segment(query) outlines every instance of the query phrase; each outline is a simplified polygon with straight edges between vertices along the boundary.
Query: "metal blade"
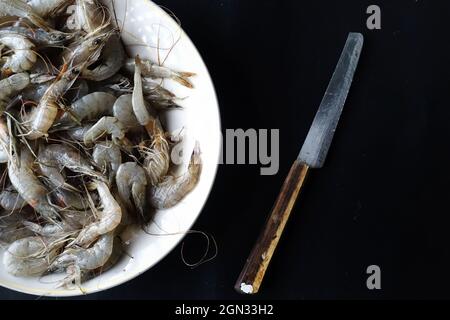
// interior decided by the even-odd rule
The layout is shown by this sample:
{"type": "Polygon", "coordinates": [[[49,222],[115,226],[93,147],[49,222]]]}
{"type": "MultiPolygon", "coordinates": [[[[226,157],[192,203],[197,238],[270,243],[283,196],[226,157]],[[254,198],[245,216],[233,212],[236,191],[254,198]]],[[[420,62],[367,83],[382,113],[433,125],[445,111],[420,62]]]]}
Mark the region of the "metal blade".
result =
{"type": "Polygon", "coordinates": [[[320,106],[304,144],[298,157],[301,162],[313,168],[321,168],[325,161],[330,146],[351,85],[356,68],[358,63],[364,40],[362,34],[356,33],[350,33],[338,63],[320,106]]]}

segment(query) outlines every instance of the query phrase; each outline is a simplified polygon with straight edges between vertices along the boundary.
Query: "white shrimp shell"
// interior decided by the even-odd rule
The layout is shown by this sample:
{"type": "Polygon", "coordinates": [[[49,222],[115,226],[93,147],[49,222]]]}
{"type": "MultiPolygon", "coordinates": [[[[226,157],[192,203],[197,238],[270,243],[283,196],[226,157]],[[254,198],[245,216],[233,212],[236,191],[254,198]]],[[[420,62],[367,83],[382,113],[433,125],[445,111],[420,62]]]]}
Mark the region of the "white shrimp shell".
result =
{"type": "Polygon", "coordinates": [[[12,56],[8,57],[3,69],[11,69],[12,72],[17,73],[30,70],[33,67],[37,60],[37,55],[33,50],[34,44],[23,36],[15,35],[1,37],[0,42],[14,51],[14,53],[12,56]]]}
{"type": "Polygon", "coordinates": [[[46,271],[49,266],[49,262],[46,258],[34,257],[33,256],[42,251],[46,251],[46,245],[40,237],[30,237],[15,241],[6,250],[3,257],[3,263],[6,270],[9,273],[16,276],[29,276],[41,274],[46,271]]]}

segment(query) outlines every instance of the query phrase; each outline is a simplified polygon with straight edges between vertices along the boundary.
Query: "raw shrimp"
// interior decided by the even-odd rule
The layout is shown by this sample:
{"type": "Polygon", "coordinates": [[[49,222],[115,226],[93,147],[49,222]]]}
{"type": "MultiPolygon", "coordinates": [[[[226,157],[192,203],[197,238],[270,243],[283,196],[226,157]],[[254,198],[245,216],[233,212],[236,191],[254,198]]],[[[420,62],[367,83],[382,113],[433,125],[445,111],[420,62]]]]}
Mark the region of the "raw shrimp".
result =
{"type": "Polygon", "coordinates": [[[47,197],[48,191],[35,175],[32,169],[34,161],[32,154],[26,147],[22,147],[20,153],[19,162],[15,159],[11,159],[8,164],[8,174],[12,185],[22,198],[31,206],[45,219],[52,222],[59,218],[59,216],[55,208],[50,205],[47,197]]]}
{"type": "Polygon", "coordinates": [[[50,270],[56,271],[57,270],[65,269],[68,275],[63,282],[63,286],[69,287],[70,285],[75,284],[79,287],[81,283],[82,272],[93,270],[100,268],[108,261],[113,251],[114,237],[113,232],[109,232],[99,237],[99,238],[92,247],[88,249],[80,248],[70,248],[65,250],[51,265],[50,270]]]}
{"type": "Polygon", "coordinates": [[[110,18],[107,9],[97,1],[93,0],[76,0],[76,10],[72,18],[75,19],[76,25],[82,30],[88,33],[92,33],[101,30],[107,29],[112,27],[110,23],[110,18]]]}
{"type": "Polygon", "coordinates": [[[63,12],[70,3],[70,1],[64,0],[27,0],[28,5],[31,7],[34,12],[40,16],[40,17],[45,18],[49,16],[53,16],[61,12],[63,12]]]}
{"type": "Polygon", "coordinates": [[[72,124],[76,122],[80,123],[85,120],[93,120],[97,119],[102,116],[108,115],[112,115],[113,106],[116,100],[115,96],[111,94],[102,92],[96,92],[89,94],[74,102],[67,113],[62,116],[58,123],[59,125],[63,125],[72,124]]]}
{"type": "Polygon", "coordinates": [[[97,221],[94,222],[84,228],[80,233],[74,243],[75,244],[84,247],[88,246],[100,236],[114,230],[120,224],[122,217],[122,212],[120,206],[111,193],[108,187],[104,182],[98,181],[94,181],[92,184],[98,191],[103,209],[97,213],[98,217],[97,221]]]}
{"type": "Polygon", "coordinates": [[[29,40],[25,37],[17,34],[7,34],[3,35],[0,35],[0,43],[9,48],[13,51],[12,55],[6,58],[6,61],[2,68],[2,72],[5,74],[18,73],[30,70],[37,61],[37,56],[34,50],[34,44],[29,40]]]}
{"type": "Polygon", "coordinates": [[[92,156],[94,161],[102,170],[102,172],[109,172],[110,182],[112,182],[116,175],[117,171],[122,163],[122,157],[120,148],[112,142],[102,142],[97,144],[94,148],[93,154],[92,156]]]}
{"type": "Polygon", "coordinates": [[[192,191],[197,184],[201,175],[202,165],[200,155],[200,151],[197,145],[193,153],[190,165],[187,173],[179,177],[169,176],[166,177],[163,182],[150,190],[150,201],[153,207],[157,209],[165,209],[173,207],[181,201],[188,193],[192,191]]]}
{"type": "Polygon", "coordinates": [[[48,243],[45,238],[39,237],[27,237],[13,242],[6,250],[3,257],[3,263],[6,271],[15,276],[35,276],[44,273],[50,266],[51,262],[57,255],[59,247],[48,243]]]}
{"type": "Polygon", "coordinates": [[[73,172],[101,179],[103,178],[100,173],[96,172],[93,166],[89,162],[89,161],[82,156],[79,151],[67,145],[59,144],[53,144],[40,149],[38,160],[40,169],[43,175],[50,179],[53,185],[58,188],[67,186],[62,171],[65,167],[73,172]]]}
{"type": "Polygon", "coordinates": [[[56,80],[47,90],[44,94],[37,107],[33,110],[25,123],[25,125],[29,128],[29,132],[26,137],[30,140],[35,140],[47,135],[48,131],[53,124],[57,116],[59,106],[58,101],[64,93],[66,93],[71,87],[78,77],[81,71],[79,68],[72,68],[64,73],[61,78],[56,80]]]}
{"type": "MultiPolygon", "coordinates": [[[[120,238],[116,236],[113,241],[112,252],[109,258],[104,265],[99,268],[97,268],[99,272],[103,273],[109,270],[115,266],[123,256],[125,252],[122,241],[120,238]]],[[[98,273],[95,269],[90,272],[81,272],[81,281],[85,282],[95,277],[98,273]]],[[[72,281],[76,283],[77,279],[73,279],[67,278],[65,283],[72,281]]],[[[68,274],[74,274],[69,272],[68,274]]]]}
{"type": "Polygon", "coordinates": [[[135,72],[135,68],[138,67],[140,68],[142,76],[147,78],[158,79],[170,79],[175,81],[189,88],[194,88],[192,82],[188,79],[196,75],[195,73],[187,72],[180,72],[174,71],[169,68],[155,64],[148,60],[134,59],[127,59],[125,65],[125,69],[130,73],[135,72]]]}
{"type": "Polygon", "coordinates": [[[40,28],[33,29],[26,27],[16,26],[13,26],[1,29],[0,30],[0,37],[7,36],[15,35],[19,35],[27,38],[33,42],[37,46],[41,48],[56,46],[61,46],[68,41],[72,39],[76,36],[76,33],[66,33],[58,31],[50,31],[50,32],[40,28]]]}
{"type": "Polygon", "coordinates": [[[144,169],[134,162],[129,162],[121,165],[117,172],[116,181],[119,195],[126,205],[128,210],[133,210],[133,205],[130,198],[133,198],[134,206],[141,216],[144,217],[144,213],[146,201],[146,193],[147,183],[146,174],[144,169]]]}
{"type": "Polygon", "coordinates": [[[88,68],[84,70],[82,76],[86,79],[94,81],[102,81],[107,79],[115,75],[121,68],[125,59],[125,51],[118,35],[113,35],[106,44],[100,57],[101,64],[97,66],[91,70],[88,68]]]}
{"type": "Polygon", "coordinates": [[[130,94],[126,94],[119,97],[116,101],[113,107],[113,114],[122,124],[125,128],[127,130],[138,128],[141,127],[134,113],[133,108],[133,96],[130,94]]]}
{"type": "Polygon", "coordinates": [[[19,92],[27,87],[30,83],[30,76],[26,73],[20,73],[18,74],[12,75],[9,77],[0,81],[0,113],[2,113],[9,101],[11,96],[19,92]]]}
{"type": "Polygon", "coordinates": [[[118,119],[114,117],[109,117],[105,116],[98,121],[95,125],[86,132],[83,139],[84,143],[88,145],[96,141],[106,134],[112,136],[112,140],[117,143],[125,137],[125,129],[118,119]]]}
{"type": "Polygon", "coordinates": [[[52,29],[45,20],[33,11],[32,7],[22,0],[0,0],[0,16],[4,17],[5,16],[14,16],[26,19],[30,21],[35,25],[46,30],[52,30],[52,29]]]}
{"type": "Polygon", "coordinates": [[[6,190],[5,190],[0,193],[0,206],[6,210],[11,211],[19,210],[28,204],[24,201],[24,200],[17,192],[6,190]]]}
{"type": "Polygon", "coordinates": [[[79,39],[71,44],[63,53],[63,60],[66,62],[70,62],[70,66],[76,66],[88,61],[85,65],[86,68],[98,60],[105,45],[108,40],[113,33],[111,32],[102,33],[89,35],[89,34],[79,39]]]}
{"type": "MultiPolygon", "coordinates": [[[[81,282],[96,276],[117,263],[123,250],[119,235],[123,235],[128,243],[139,227],[144,227],[150,220],[152,210],[172,207],[194,188],[199,180],[201,167],[199,151],[183,153],[183,166],[172,163],[170,155],[173,146],[181,140],[192,142],[188,134],[179,125],[172,108],[182,108],[182,100],[188,96],[177,96],[164,85],[174,86],[184,92],[193,87],[194,73],[173,70],[165,65],[166,58],[172,51],[171,47],[160,65],[150,60],[140,60],[134,49],[132,60],[127,54],[124,46],[143,46],[138,51],[143,52],[145,44],[124,43],[121,35],[128,19],[124,16],[122,29],[106,0],[0,0],[0,163],[5,169],[0,190],[0,247],[6,271],[19,276],[42,276],[57,270],[66,273],[62,284],[68,288],[74,284],[82,291],[81,282]]],[[[157,39],[160,35],[156,28],[150,28],[148,37],[142,41],[157,39]]],[[[126,38],[140,38],[130,34],[126,38]]]]}
{"type": "Polygon", "coordinates": [[[170,147],[168,142],[165,137],[165,134],[159,119],[152,119],[146,128],[152,140],[149,148],[141,144],[140,149],[141,153],[144,157],[144,168],[148,175],[150,184],[154,186],[160,183],[163,178],[168,172],[170,164],[170,147]]]}
{"type": "MultiPolygon", "coordinates": [[[[152,117],[149,112],[146,105],[144,98],[142,84],[141,69],[140,65],[137,61],[136,65],[134,77],[134,88],[132,96],[132,104],[135,115],[138,121],[141,125],[145,126],[151,121],[152,117]]],[[[136,57],[136,61],[140,60],[139,57],[136,57]]]]}

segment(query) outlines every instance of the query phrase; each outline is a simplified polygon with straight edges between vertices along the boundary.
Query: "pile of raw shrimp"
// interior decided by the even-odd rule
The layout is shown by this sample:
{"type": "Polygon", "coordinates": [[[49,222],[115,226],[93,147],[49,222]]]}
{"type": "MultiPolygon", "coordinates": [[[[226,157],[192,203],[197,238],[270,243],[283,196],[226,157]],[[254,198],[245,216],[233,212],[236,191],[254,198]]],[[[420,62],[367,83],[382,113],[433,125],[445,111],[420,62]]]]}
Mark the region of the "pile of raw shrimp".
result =
{"type": "Polygon", "coordinates": [[[196,185],[201,172],[201,164],[198,146],[193,152],[190,164],[183,173],[175,174],[171,153],[182,138],[175,139],[166,132],[160,120],[161,114],[172,108],[179,108],[176,95],[163,87],[164,81],[176,81],[178,85],[193,88],[191,80],[194,74],[172,70],[151,61],[127,56],[116,23],[108,10],[95,0],[0,0],[0,65],[1,69],[0,92],[0,161],[2,168],[0,202],[0,244],[3,248],[3,264],[6,271],[16,276],[41,276],[56,272],[64,274],[61,286],[74,288],[90,277],[112,266],[117,260],[114,254],[121,245],[119,235],[126,226],[139,224],[145,226],[152,218],[152,212],[176,206],[196,185]],[[67,15],[69,5],[75,5],[76,10],[67,15]]]}

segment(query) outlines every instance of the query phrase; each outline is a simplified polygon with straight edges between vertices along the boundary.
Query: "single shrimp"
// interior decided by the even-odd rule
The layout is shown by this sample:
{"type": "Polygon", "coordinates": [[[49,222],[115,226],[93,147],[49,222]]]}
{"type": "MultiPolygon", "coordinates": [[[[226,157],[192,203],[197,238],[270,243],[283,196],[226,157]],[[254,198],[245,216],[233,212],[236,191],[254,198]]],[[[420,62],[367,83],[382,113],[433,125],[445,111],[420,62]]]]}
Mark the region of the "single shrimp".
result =
{"type": "Polygon", "coordinates": [[[134,162],[129,162],[121,165],[117,172],[116,178],[116,182],[119,194],[122,200],[126,205],[128,210],[136,209],[143,218],[146,202],[146,196],[147,182],[146,173],[144,169],[140,166],[134,162]],[[131,201],[131,197],[134,203],[134,207],[131,201]]]}
{"type": "Polygon", "coordinates": [[[111,142],[102,142],[97,144],[94,148],[93,154],[92,156],[94,161],[101,169],[105,173],[109,173],[110,181],[111,183],[116,175],[117,171],[122,163],[122,157],[120,148],[115,144],[111,142]]]}
{"type": "Polygon", "coordinates": [[[94,120],[101,116],[112,115],[113,106],[116,100],[115,96],[111,94],[102,92],[95,92],[90,94],[89,94],[76,101],[68,108],[68,112],[65,113],[58,122],[58,125],[68,125],[72,124],[76,122],[80,123],[85,120],[94,120]]]}
{"type": "Polygon", "coordinates": [[[54,30],[52,31],[47,31],[41,28],[32,29],[27,27],[17,26],[11,26],[4,28],[0,29],[0,37],[6,36],[17,35],[23,36],[33,42],[33,44],[40,48],[54,47],[61,46],[72,39],[78,34],[74,33],[66,33],[54,30]]]}
{"type": "Polygon", "coordinates": [[[0,111],[3,112],[6,106],[9,102],[11,96],[18,93],[30,85],[30,76],[26,73],[20,73],[18,74],[12,75],[9,77],[0,81],[0,111]]]}
{"type": "Polygon", "coordinates": [[[150,182],[152,186],[158,185],[167,174],[170,166],[170,147],[168,142],[165,137],[165,133],[159,120],[159,119],[152,118],[152,119],[146,128],[151,139],[151,143],[150,148],[142,144],[140,146],[140,152],[144,158],[144,168],[146,171],[150,182]]]}
{"type": "Polygon", "coordinates": [[[29,40],[25,37],[17,34],[4,34],[0,36],[0,43],[9,48],[13,51],[12,55],[6,58],[6,61],[2,68],[2,72],[5,74],[18,73],[30,70],[37,61],[37,56],[34,50],[35,45],[29,40]]]}
{"type": "Polygon", "coordinates": [[[34,158],[28,148],[22,146],[18,161],[14,161],[17,159],[11,159],[8,163],[8,174],[12,185],[21,197],[45,219],[51,222],[58,220],[59,216],[56,210],[48,201],[47,194],[48,196],[48,191],[35,175],[33,171],[34,158]]]}
{"type": "Polygon", "coordinates": [[[88,246],[100,236],[115,230],[120,223],[122,218],[122,211],[120,206],[111,193],[108,187],[104,182],[99,181],[95,181],[91,184],[97,189],[103,209],[97,213],[98,217],[96,221],[85,227],[80,233],[77,238],[72,244],[84,247],[88,246]]]}
{"type": "Polygon", "coordinates": [[[4,253],[3,260],[4,267],[7,272],[15,276],[34,276],[43,274],[50,266],[52,261],[54,260],[61,245],[54,245],[50,243],[44,238],[34,236],[36,237],[28,237],[14,241],[7,249],[4,253]]]}
{"type": "Polygon", "coordinates": [[[93,69],[85,69],[82,74],[85,79],[95,81],[102,81],[108,79],[116,74],[121,68],[125,59],[125,51],[123,47],[122,43],[118,35],[113,35],[107,42],[100,57],[101,64],[97,66],[93,69]]]}
{"type": "Polygon", "coordinates": [[[189,167],[186,173],[178,177],[168,176],[158,185],[150,190],[150,202],[153,207],[157,209],[167,209],[176,205],[189,193],[193,190],[198,183],[202,170],[202,166],[199,148],[197,146],[193,153],[189,167]]]}
{"type": "Polygon", "coordinates": [[[125,69],[130,73],[134,73],[136,68],[139,67],[141,71],[142,76],[146,78],[157,79],[170,79],[175,81],[186,87],[190,88],[194,88],[194,86],[189,78],[190,78],[196,75],[195,73],[187,72],[180,72],[172,70],[169,68],[155,64],[148,60],[134,59],[127,59],[125,63],[125,69]]]}
{"type": "Polygon", "coordinates": [[[146,102],[145,102],[143,93],[143,89],[141,72],[141,68],[139,63],[140,59],[138,55],[136,58],[136,66],[134,76],[134,88],[132,96],[132,104],[135,115],[138,121],[141,125],[145,126],[151,121],[152,117],[147,108],[146,102]]]}
{"type": "Polygon", "coordinates": [[[55,260],[50,267],[50,271],[54,271],[66,269],[67,275],[62,284],[63,286],[68,287],[74,284],[80,288],[82,273],[100,268],[105,265],[111,256],[113,251],[114,239],[114,232],[109,232],[99,237],[93,246],[88,249],[80,248],[68,248],[59,256],[55,260]]]}
{"type": "Polygon", "coordinates": [[[11,16],[15,16],[23,19],[27,19],[35,25],[48,31],[52,30],[48,23],[33,10],[32,7],[22,0],[0,0],[0,17],[11,16]]]}
{"type": "Polygon", "coordinates": [[[48,131],[53,124],[57,116],[59,107],[58,101],[72,86],[78,77],[81,71],[79,68],[72,68],[64,73],[60,78],[53,82],[44,94],[37,107],[33,110],[29,116],[27,114],[25,124],[29,128],[29,133],[25,136],[30,140],[35,140],[47,135],[48,131]]]}
{"type": "Polygon", "coordinates": [[[86,132],[83,138],[84,143],[88,145],[95,142],[103,136],[107,134],[112,136],[112,140],[116,143],[125,138],[125,129],[122,124],[117,118],[113,117],[109,117],[105,116],[98,121],[95,125],[86,132]]]}
{"type": "Polygon", "coordinates": [[[61,144],[52,144],[40,149],[38,157],[38,161],[40,169],[43,175],[50,179],[53,185],[58,188],[63,188],[67,186],[62,172],[65,167],[73,172],[99,179],[104,179],[100,173],[96,171],[89,161],[81,155],[79,151],[67,145],[61,144]]]}

